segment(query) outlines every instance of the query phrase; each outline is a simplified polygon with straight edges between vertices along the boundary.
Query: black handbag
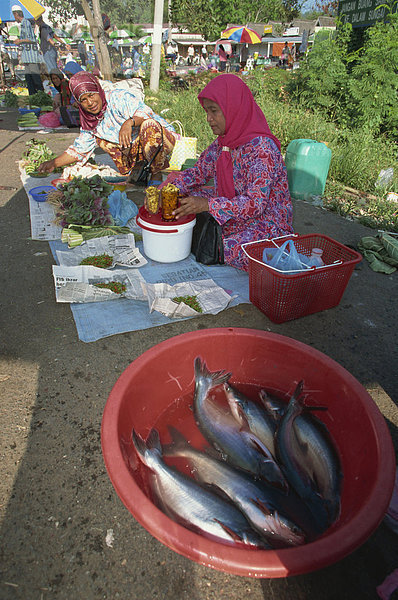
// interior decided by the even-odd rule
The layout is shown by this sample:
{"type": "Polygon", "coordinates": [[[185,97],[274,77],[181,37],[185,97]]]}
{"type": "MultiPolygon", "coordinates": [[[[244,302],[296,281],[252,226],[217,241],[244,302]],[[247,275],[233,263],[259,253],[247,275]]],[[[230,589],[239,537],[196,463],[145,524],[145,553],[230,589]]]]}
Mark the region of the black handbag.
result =
{"type": "Polygon", "coordinates": [[[224,264],[224,250],[221,227],[209,212],[201,212],[196,215],[196,223],[193,229],[191,251],[194,255],[197,262],[208,265],[215,264],[224,264]]]}
{"type": "MultiPolygon", "coordinates": [[[[138,186],[142,186],[147,187],[150,180],[152,174],[151,170],[151,166],[153,161],[163,147],[163,129],[162,131],[162,140],[156,151],[150,161],[145,160],[143,165],[138,173],[136,179],[130,183],[132,183],[138,186]]],[[[137,155],[138,159],[138,157],[138,150],[137,155]]]]}

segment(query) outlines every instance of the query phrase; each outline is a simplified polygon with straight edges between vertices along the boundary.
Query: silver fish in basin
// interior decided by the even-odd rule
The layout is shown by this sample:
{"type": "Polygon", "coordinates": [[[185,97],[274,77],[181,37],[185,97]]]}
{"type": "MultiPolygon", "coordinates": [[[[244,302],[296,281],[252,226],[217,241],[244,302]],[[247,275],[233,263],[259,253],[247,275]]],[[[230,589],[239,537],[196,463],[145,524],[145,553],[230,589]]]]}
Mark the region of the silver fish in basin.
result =
{"type": "Polygon", "coordinates": [[[245,517],[235,506],[208,490],[202,487],[190,477],[165,463],[162,457],[162,449],[158,431],[153,428],[145,442],[133,429],[132,434],[133,442],[140,459],[152,472],[152,490],[159,506],[167,516],[188,528],[216,539],[235,544],[263,548],[269,547],[263,539],[253,530],[245,517]]]}
{"type": "Polygon", "coordinates": [[[231,466],[226,462],[218,459],[193,447],[180,432],[170,425],[169,430],[173,443],[163,448],[164,456],[181,457],[187,460],[195,478],[201,483],[216,489],[218,493],[229,498],[243,513],[254,528],[276,548],[299,545],[305,542],[305,535],[295,523],[284,513],[285,508],[292,513],[300,510],[295,500],[281,492],[271,486],[263,485],[244,472],[231,466]]]}
{"type": "Polygon", "coordinates": [[[230,463],[284,490],[288,490],[288,485],[282,472],[269,450],[248,428],[243,428],[235,419],[231,412],[225,410],[209,398],[209,391],[214,387],[227,381],[230,374],[223,371],[211,373],[204,362],[198,357],[194,361],[195,382],[194,401],[193,405],[195,420],[204,437],[219,451],[223,454],[230,463]]]}

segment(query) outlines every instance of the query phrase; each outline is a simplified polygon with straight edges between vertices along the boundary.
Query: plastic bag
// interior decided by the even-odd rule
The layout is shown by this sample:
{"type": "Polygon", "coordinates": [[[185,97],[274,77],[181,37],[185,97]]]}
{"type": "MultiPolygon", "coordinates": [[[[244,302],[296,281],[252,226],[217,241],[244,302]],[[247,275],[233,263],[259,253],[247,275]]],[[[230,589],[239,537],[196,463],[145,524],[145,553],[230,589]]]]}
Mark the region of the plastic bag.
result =
{"type": "Polygon", "coordinates": [[[132,200],[128,199],[126,193],[119,190],[114,190],[108,197],[108,204],[109,210],[114,220],[116,226],[125,226],[127,222],[138,214],[138,208],[132,200]]]}
{"type": "Polygon", "coordinates": [[[44,126],[49,128],[53,128],[60,127],[61,124],[59,118],[55,112],[51,111],[44,114],[40,116],[38,120],[40,124],[44,126]]]}
{"type": "Polygon", "coordinates": [[[287,240],[278,248],[265,248],[263,252],[263,262],[269,266],[280,271],[296,272],[308,269],[308,257],[298,252],[294,244],[293,240],[287,240]]]}

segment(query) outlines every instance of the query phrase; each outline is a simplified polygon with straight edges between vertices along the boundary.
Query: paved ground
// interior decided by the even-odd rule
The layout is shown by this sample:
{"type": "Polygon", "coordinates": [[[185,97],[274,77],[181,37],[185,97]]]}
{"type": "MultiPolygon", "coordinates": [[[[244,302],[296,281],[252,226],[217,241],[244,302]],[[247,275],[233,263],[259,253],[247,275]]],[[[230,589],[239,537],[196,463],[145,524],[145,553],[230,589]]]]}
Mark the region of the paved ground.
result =
{"type": "MultiPolygon", "coordinates": [[[[398,275],[387,276],[373,273],[365,262],[357,267],[338,308],[276,326],[252,305],[241,305],[214,316],[206,316],[143,331],[119,335],[88,344],[79,342],[70,307],[55,303],[51,271],[52,257],[47,243],[31,240],[27,199],[16,164],[32,134],[15,130],[16,111],[0,108],[0,222],[2,258],[1,282],[0,433],[0,504],[1,524],[0,599],[5,600],[127,599],[132,600],[235,600],[376,599],[376,588],[398,565],[397,538],[383,523],[363,546],[340,562],[316,573],[280,580],[257,580],[227,575],[196,564],[164,547],[138,524],[121,503],[105,471],[100,444],[100,424],[107,397],[117,378],[130,362],[157,343],[184,332],[213,327],[246,327],[279,333],[294,338],[323,351],[351,372],[369,391],[387,421],[396,449],[398,445],[398,384],[396,327],[398,275]],[[108,529],[114,530],[114,547],[108,547],[104,540],[108,529]]],[[[295,202],[295,228],[299,233],[320,232],[353,247],[369,229],[301,202],[295,202]]],[[[74,131],[45,136],[52,150],[61,152],[76,135],[74,131]]]]}

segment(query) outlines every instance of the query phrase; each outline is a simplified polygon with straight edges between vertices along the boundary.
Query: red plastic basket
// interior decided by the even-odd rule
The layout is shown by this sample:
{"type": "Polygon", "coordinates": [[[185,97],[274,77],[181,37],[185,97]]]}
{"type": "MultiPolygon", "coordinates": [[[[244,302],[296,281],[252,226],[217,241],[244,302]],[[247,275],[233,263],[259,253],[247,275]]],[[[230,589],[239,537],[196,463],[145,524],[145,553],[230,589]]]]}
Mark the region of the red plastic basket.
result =
{"type": "Polygon", "coordinates": [[[272,322],[281,323],[331,308],[338,305],[350,278],[355,265],[362,260],[362,256],[357,252],[349,248],[327,236],[316,234],[294,235],[243,244],[242,248],[249,259],[249,281],[250,301],[265,314],[272,322]],[[293,239],[298,252],[310,256],[313,247],[321,248],[323,252],[322,256],[325,266],[315,269],[311,269],[295,274],[289,274],[277,271],[263,263],[262,258],[264,249],[280,245],[288,239],[293,239]]]}

